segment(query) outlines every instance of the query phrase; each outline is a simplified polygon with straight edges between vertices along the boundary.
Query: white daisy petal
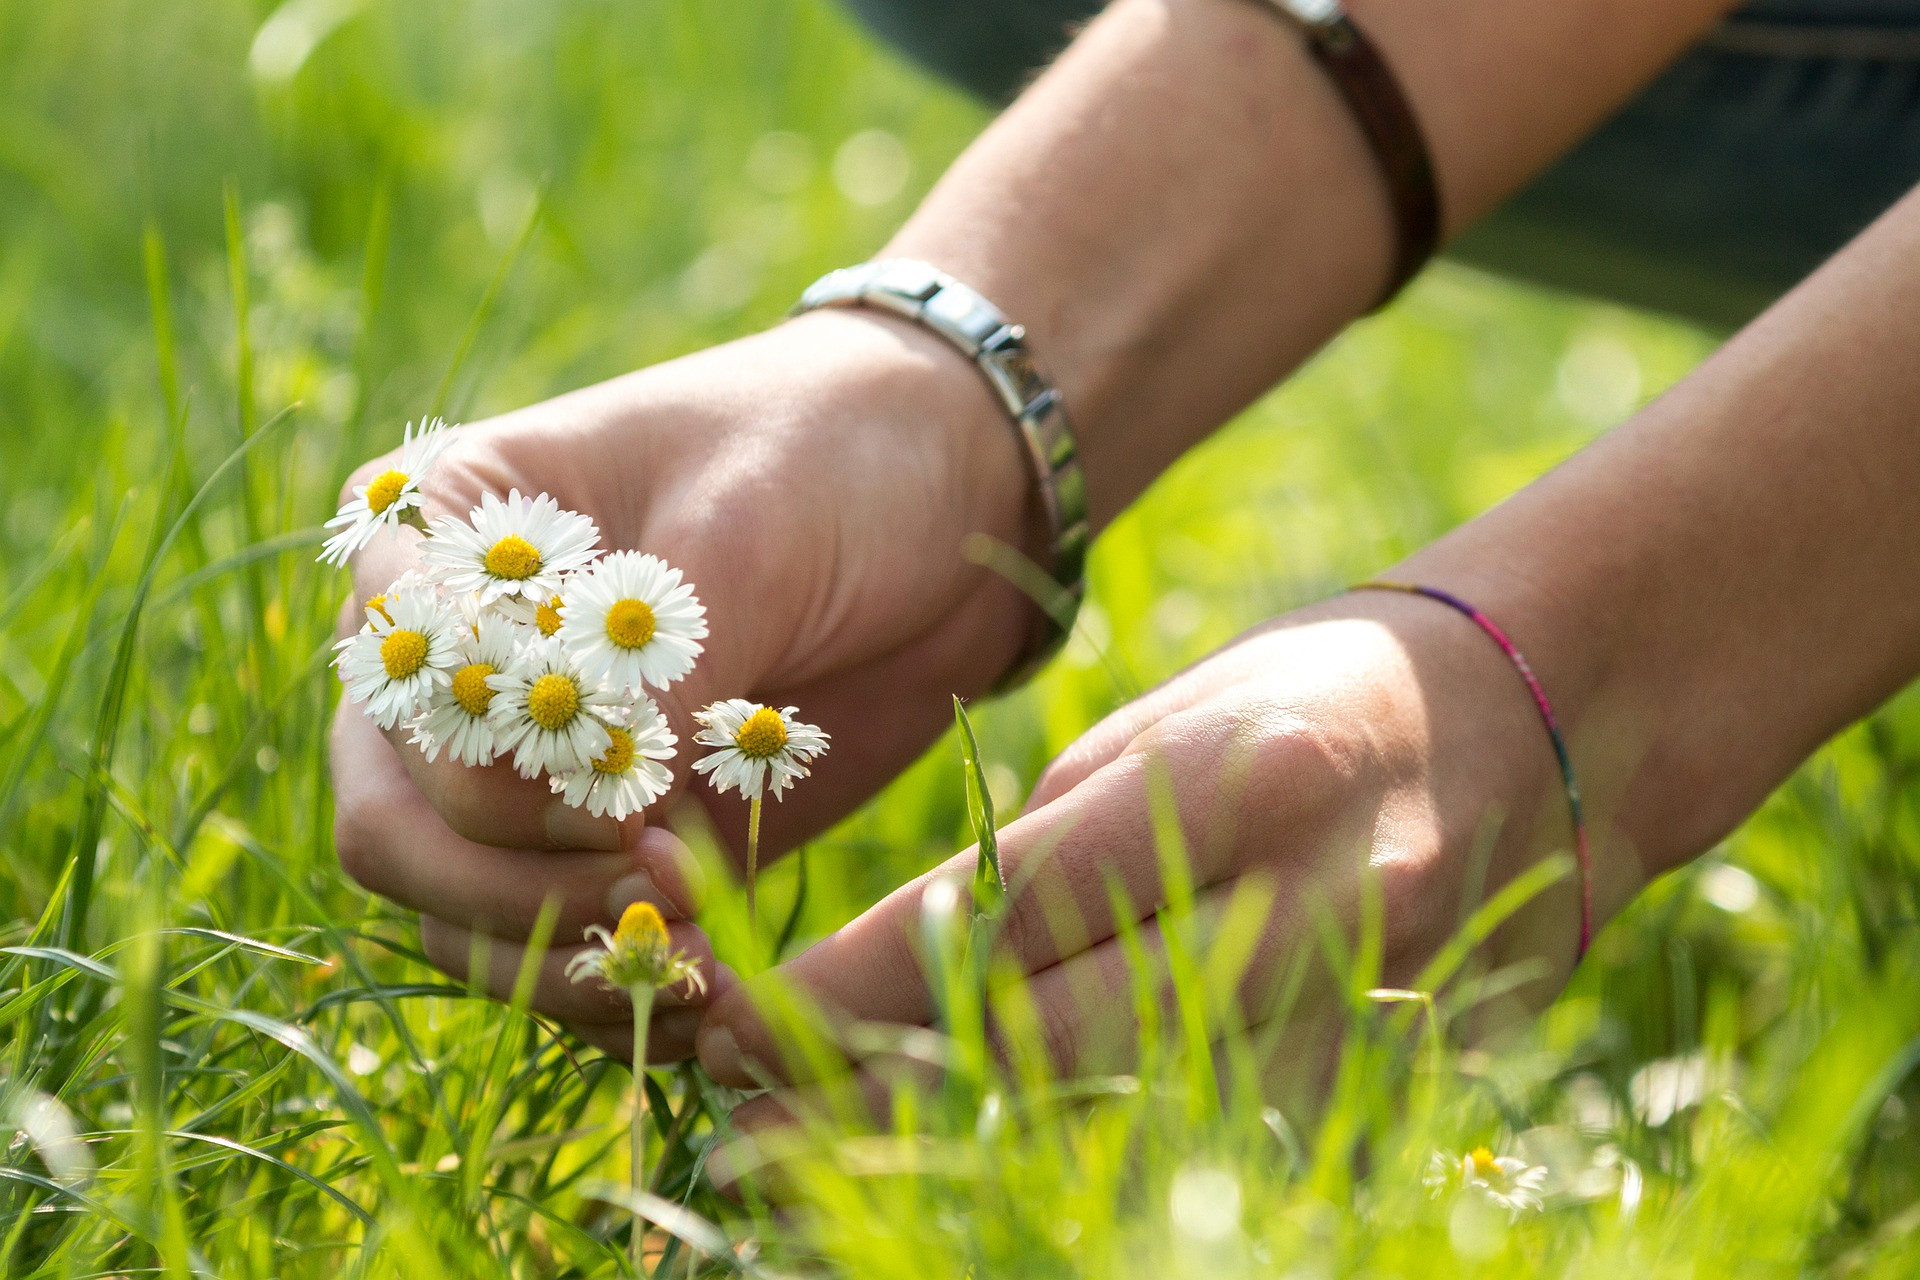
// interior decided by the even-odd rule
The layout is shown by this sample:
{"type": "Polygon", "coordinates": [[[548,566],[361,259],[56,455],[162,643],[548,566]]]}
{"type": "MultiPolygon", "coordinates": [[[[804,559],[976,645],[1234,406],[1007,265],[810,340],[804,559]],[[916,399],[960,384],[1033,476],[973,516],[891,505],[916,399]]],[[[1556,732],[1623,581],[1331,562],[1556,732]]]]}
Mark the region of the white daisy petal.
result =
{"type": "Polygon", "coordinates": [[[427,760],[432,763],[444,747],[452,761],[481,768],[494,762],[497,735],[488,711],[496,695],[487,678],[510,668],[522,642],[520,629],[500,615],[463,611],[461,633],[455,643],[461,661],[446,687],[436,686],[421,717],[412,726],[411,742],[420,746],[427,760]]]}
{"type": "Polygon", "coordinates": [[[719,749],[694,763],[694,771],[708,776],[717,791],[737,790],[745,799],[754,800],[769,790],[776,800],[797,780],[811,775],[806,764],[827,751],[830,737],[816,726],[793,720],[794,707],[775,709],[741,699],[730,699],[714,703],[694,716],[702,727],[693,740],[698,744],[719,749]]]}
{"type": "Polygon", "coordinates": [[[550,778],[550,788],[571,806],[587,808],[591,814],[622,820],[663,796],[671,786],[672,774],[666,763],[674,757],[676,740],[658,706],[643,694],[629,708],[624,725],[609,726],[611,746],[585,768],[555,775],[550,778]]]}
{"type": "Polygon", "coordinates": [[[561,509],[553,498],[543,493],[529,500],[514,489],[504,501],[491,494],[483,495],[480,505],[472,509],[466,522],[447,516],[434,521],[424,549],[429,571],[448,592],[478,594],[481,605],[499,608],[518,621],[533,622],[535,608],[561,594],[566,576],[594,562],[599,530],[588,517],[561,509]]]}
{"type": "Polygon", "coordinates": [[[395,528],[421,507],[424,500],[421,485],[452,438],[452,430],[438,417],[418,424],[408,423],[396,464],[355,490],[355,494],[324,527],[339,530],[324,542],[319,562],[341,566],[383,530],[395,528]]]}
{"type": "Polygon", "coordinates": [[[590,679],[601,680],[623,691],[639,691],[644,685],[663,690],[690,672],[703,648],[699,642],[708,635],[705,611],[679,571],[653,555],[627,551],[608,555],[570,580],[561,598],[559,638],[590,679]]]}
{"type": "Polygon", "coordinates": [[[368,716],[382,729],[391,729],[424,710],[436,689],[451,684],[452,672],[460,665],[457,624],[437,592],[425,587],[412,586],[390,590],[377,608],[367,608],[368,624],[358,633],[338,643],[335,663],[350,701],[365,704],[368,716]]]}
{"type": "Polygon", "coordinates": [[[530,779],[543,771],[556,776],[588,768],[611,746],[610,726],[624,727],[630,710],[625,700],[611,690],[585,679],[555,639],[541,638],[524,643],[507,669],[486,678],[495,695],[488,710],[497,753],[514,752],[516,771],[530,779]]]}

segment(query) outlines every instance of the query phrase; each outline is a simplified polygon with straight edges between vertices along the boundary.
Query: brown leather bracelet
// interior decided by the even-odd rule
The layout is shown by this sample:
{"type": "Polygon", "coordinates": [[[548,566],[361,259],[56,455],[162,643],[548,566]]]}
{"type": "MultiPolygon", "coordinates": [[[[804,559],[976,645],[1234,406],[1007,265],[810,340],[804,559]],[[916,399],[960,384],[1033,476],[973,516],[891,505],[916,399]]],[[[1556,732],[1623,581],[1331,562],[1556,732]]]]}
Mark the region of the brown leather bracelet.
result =
{"type": "Polygon", "coordinates": [[[1427,143],[1417,119],[1393,71],[1372,41],[1353,23],[1338,0],[1258,0],[1281,13],[1304,32],[1312,56],[1325,69],[1349,107],[1377,161],[1386,186],[1395,226],[1395,253],[1388,284],[1376,307],[1388,304],[1437,251],[1442,220],[1439,193],[1427,143]]]}

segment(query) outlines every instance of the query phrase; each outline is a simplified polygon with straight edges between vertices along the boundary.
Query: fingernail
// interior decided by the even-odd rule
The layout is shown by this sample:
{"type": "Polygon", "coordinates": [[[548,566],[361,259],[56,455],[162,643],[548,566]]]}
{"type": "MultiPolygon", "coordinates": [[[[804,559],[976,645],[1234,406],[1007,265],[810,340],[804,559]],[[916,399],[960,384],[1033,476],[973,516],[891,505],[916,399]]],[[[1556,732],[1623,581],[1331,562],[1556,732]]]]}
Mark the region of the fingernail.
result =
{"type": "Polygon", "coordinates": [[[708,1158],[705,1172],[711,1184],[724,1195],[739,1201],[738,1185],[745,1162],[741,1157],[747,1153],[740,1149],[750,1146],[750,1139],[738,1138],[715,1149],[708,1158]]]}
{"type": "Polygon", "coordinates": [[[753,1082],[748,1074],[736,1039],[731,1031],[724,1027],[709,1026],[698,1034],[696,1043],[701,1063],[716,1081],[736,1087],[751,1087],[753,1082]]]}
{"type": "Polygon", "coordinates": [[[679,911],[659,890],[646,871],[634,871],[620,878],[609,889],[606,900],[608,918],[617,920],[628,906],[641,902],[649,903],[667,915],[678,917],[679,911]]]}
{"type": "Polygon", "coordinates": [[[619,826],[610,818],[592,816],[586,810],[571,807],[558,799],[548,804],[544,817],[544,826],[548,841],[557,849],[617,851],[623,847],[619,826]]]}

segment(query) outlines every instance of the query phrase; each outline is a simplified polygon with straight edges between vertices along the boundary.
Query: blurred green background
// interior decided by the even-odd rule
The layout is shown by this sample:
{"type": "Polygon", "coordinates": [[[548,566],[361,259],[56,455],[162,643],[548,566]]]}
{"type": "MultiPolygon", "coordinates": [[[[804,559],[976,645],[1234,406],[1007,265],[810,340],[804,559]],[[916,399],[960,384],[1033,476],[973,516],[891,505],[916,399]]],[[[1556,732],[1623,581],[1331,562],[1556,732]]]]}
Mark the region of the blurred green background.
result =
{"type": "MultiPolygon", "coordinates": [[[[0,1],[0,944],[0,1275],[617,1275],[624,1218],[581,1192],[591,1178],[621,1176],[624,1072],[532,1020],[446,984],[414,958],[411,923],[343,880],[332,855],[323,730],[334,694],[323,651],[344,584],[310,562],[341,477],[438,398],[465,419],[512,407],[772,323],[813,276],[875,250],[986,115],[883,53],[818,0],[157,0],[0,1]]],[[[1604,936],[1569,993],[1536,1028],[1494,1051],[1363,1058],[1319,1142],[1248,1099],[1209,1112],[1173,1067],[999,1127],[976,1097],[919,1116],[949,1164],[824,1162],[803,1206],[782,1218],[716,1201],[686,1168],[719,1103],[684,1080],[661,1084],[704,1108],[681,1141],[684,1197],[777,1269],[867,1275],[1913,1274],[1920,1209],[1906,1070],[1920,1049],[1915,711],[1902,702],[1822,755],[1722,852],[1656,888],[1604,936]],[[1550,1208],[1517,1224],[1466,1217],[1419,1186],[1431,1151],[1487,1141],[1552,1169],[1550,1208]]],[[[978,713],[993,792],[1012,805],[1048,757],[1118,702],[1266,616],[1334,590],[1498,501],[1687,372],[1713,339],[1682,324],[1519,288],[1443,263],[1387,315],[1361,323],[1290,384],[1185,460],[1101,541],[1083,638],[1034,689],[978,713]]],[[[810,853],[803,941],[970,840],[950,742],[810,853]]],[[[795,894],[791,863],[768,878],[770,901],[795,894]]]]}

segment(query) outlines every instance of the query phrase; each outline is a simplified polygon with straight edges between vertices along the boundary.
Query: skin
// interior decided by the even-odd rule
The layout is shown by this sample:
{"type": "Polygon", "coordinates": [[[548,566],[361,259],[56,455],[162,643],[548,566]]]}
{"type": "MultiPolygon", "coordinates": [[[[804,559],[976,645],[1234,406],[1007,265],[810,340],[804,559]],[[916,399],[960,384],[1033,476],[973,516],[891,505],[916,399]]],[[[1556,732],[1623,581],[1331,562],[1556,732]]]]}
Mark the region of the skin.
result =
{"type": "MultiPolygon", "coordinates": [[[[1910,199],[1670,394],[1579,458],[1390,572],[1464,594],[1502,622],[1553,694],[1589,801],[1598,918],[1730,829],[1821,740],[1886,697],[1920,668],[1920,600],[1883,587],[1920,564],[1920,444],[1910,427],[1920,326],[1920,206],[1910,199]]],[[[684,741],[691,709],[722,695],[796,704],[836,736],[814,777],[766,815],[769,853],[822,829],[876,790],[945,729],[949,694],[982,692],[1016,655],[1033,620],[1019,598],[958,555],[965,534],[984,531],[1037,553],[1044,541],[1014,437],[974,371],[931,336],[876,312],[820,315],[464,430],[431,494],[434,510],[463,512],[481,489],[543,491],[601,520],[607,545],[645,547],[684,567],[710,609],[714,635],[700,669],[663,702],[684,741]]],[[[1312,902],[1351,912],[1370,874],[1381,898],[1388,981],[1407,979],[1479,898],[1569,840],[1564,800],[1536,713],[1508,662],[1469,622],[1428,601],[1364,592],[1299,611],[1257,630],[1109,718],[1056,760],[1001,841],[1015,882],[1007,949],[1032,979],[1046,1049],[1070,1071],[1124,1062],[1130,1043],[1107,877],[1138,921],[1163,901],[1147,796],[1171,788],[1206,910],[1251,887],[1273,903],[1243,993],[1248,1021],[1260,1023],[1312,902]]],[[[886,251],[950,269],[1022,320],[1075,415],[1096,523],[1108,521],[1167,465],[1369,307],[1387,273],[1390,226],[1377,174],[1345,107],[1286,27],[1244,0],[1119,0],[953,168],[886,251]]],[[[501,988],[543,897],[559,897],[562,939],[641,895],[675,919],[675,940],[704,959],[686,850],[666,832],[584,819],[510,773],[427,766],[342,707],[334,752],[342,862],[366,886],[422,910],[428,954],[457,975],[478,957],[501,988]]],[[[1731,6],[1720,2],[1474,0],[1447,5],[1354,5],[1399,72],[1431,141],[1451,229],[1467,224],[1578,139],[1731,6]]],[[[780,971],[840,1022],[923,1022],[931,1012],[909,943],[929,883],[971,872],[973,851],[898,891],[780,971]]],[[[653,1037],[663,1060],[693,1051],[726,1083],[791,1082],[755,1011],[755,992],[719,970],[707,1006],[664,1000],[653,1037]]],[[[1499,933],[1490,960],[1541,962],[1530,1000],[1550,996],[1574,961],[1576,897],[1563,883],[1499,933]]],[[[548,961],[535,1001],[615,1053],[628,1037],[619,1003],[563,984],[564,949],[548,961]]],[[[408,532],[356,564],[357,594],[378,591],[416,554],[408,532]]],[[[688,793],[738,848],[745,815],[702,791],[688,793]]],[[[748,1127],[792,1100],[775,1096],[742,1114],[748,1127]]]]}

